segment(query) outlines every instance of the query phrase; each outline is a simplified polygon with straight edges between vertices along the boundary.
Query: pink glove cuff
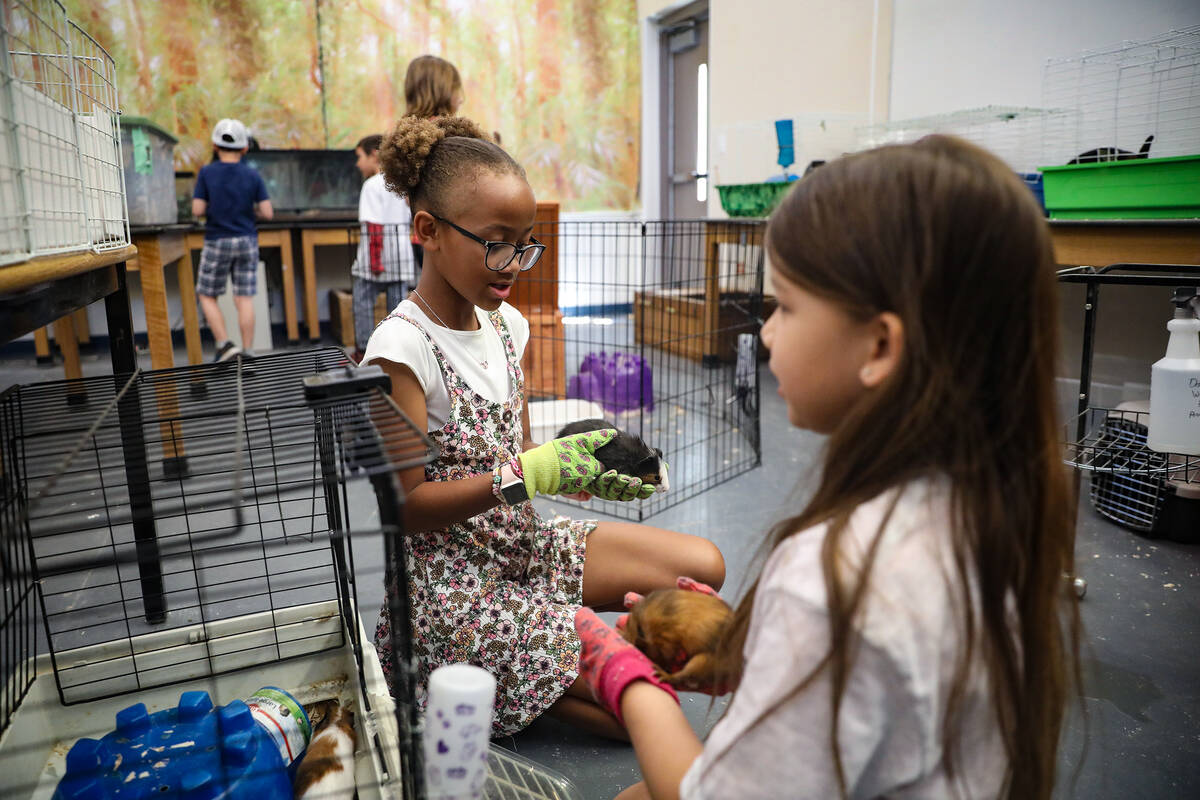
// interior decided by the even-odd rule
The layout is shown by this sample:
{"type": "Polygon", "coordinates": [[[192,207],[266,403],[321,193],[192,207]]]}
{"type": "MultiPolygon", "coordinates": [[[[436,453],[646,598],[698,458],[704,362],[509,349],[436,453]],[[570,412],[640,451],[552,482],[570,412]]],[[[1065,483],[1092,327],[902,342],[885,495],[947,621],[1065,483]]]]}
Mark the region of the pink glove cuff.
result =
{"type": "Polygon", "coordinates": [[[676,587],[681,590],[694,591],[716,597],[720,595],[710,586],[686,576],[678,576],[676,583],[676,587]]]}
{"type": "Polygon", "coordinates": [[[632,648],[615,653],[603,667],[598,683],[593,689],[599,703],[614,714],[623,726],[624,722],[620,707],[620,698],[626,688],[637,680],[645,680],[665,691],[678,703],[679,699],[674,689],[657,678],[652,664],[638,651],[632,648]]]}

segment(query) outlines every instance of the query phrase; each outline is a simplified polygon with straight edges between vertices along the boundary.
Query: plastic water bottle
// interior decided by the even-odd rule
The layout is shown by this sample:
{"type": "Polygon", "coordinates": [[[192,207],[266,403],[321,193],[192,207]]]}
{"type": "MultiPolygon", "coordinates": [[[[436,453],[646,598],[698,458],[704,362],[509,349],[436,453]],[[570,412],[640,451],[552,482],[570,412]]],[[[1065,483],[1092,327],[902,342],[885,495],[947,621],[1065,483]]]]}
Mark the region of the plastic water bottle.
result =
{"type": "Polygon", "coordinates": [[[1170,336],[1165,357],[1152,365],[1150,412],[1147,443],[1150,449],[1161,452],[1194,455],[1200,455],[1200,321],[1193,310],[1197,301],[1196,291],[1188,286],[1175,290],[1172,301],[1176,306],[1175,316],[1167,325],[1170,336]]]}

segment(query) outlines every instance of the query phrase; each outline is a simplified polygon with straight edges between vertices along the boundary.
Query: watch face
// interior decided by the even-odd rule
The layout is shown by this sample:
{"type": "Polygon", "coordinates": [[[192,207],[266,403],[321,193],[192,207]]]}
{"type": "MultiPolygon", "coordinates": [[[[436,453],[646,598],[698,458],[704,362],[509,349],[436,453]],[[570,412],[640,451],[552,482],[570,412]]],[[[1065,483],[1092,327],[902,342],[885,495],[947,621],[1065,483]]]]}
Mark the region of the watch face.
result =
{"type": "Polygon", "coordinates": [[[505,500],[510,505],[528,500],[528,492],[523,482],[518,481],[510,485],[501,487],[501,493],[505,500]]]}

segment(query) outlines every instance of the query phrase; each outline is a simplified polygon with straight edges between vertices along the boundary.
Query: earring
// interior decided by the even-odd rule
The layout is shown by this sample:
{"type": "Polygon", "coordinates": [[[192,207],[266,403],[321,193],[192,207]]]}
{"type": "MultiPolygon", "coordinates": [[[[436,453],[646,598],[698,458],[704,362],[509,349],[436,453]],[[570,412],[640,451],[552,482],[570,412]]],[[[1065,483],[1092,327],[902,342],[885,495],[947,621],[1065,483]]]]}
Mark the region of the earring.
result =
{"type": "Polygon", "coordinates": [[[870,381],[873,374],[873,369],[869,366],[864,366],[860,372],[860,379],[864,382],[870,381]]]}

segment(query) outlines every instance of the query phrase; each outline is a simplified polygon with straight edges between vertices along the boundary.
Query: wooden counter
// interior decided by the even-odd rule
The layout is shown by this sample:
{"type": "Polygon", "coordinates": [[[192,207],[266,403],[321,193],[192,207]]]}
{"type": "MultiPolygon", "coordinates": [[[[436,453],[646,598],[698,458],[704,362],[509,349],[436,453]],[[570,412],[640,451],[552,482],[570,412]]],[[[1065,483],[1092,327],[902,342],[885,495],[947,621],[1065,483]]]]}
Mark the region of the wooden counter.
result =
{"type": "Polygon", "coordinates": [[[1200,266],[1200,220],[1049,220],[1056,261],[1061,266],[1092,266],[1099,267],[1120,263],[1174,264],[1200,266]]]}

